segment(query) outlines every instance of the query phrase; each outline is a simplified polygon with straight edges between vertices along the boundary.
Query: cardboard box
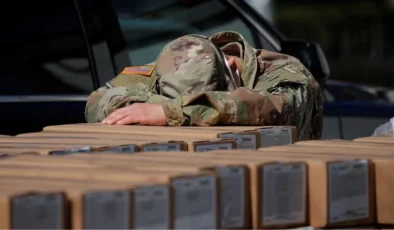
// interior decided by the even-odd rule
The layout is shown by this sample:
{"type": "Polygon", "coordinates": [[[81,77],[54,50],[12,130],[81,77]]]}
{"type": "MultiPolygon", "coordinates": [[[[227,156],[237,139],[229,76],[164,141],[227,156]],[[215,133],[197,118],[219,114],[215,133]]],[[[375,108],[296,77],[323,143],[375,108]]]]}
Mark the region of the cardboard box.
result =
{"type": "Polygon", "coordinates": [[[261,147],[261,133],[253,130],[251,131],[229,132],[220,134],[217,136],[220,138],[231,138],[236,140],[237,148],[238,149],[257,149],[261,147]]]}
{"type": "MultiPolygon", "coordinates": [[[[221,134],[231,132],[238,132],[256,130],[262,128],[269,130],[280,130],[278,131],[274,131],[276,136],[284,134],[288,136],[291,135],[294,139],[294,135],[285,133],[289,131],[287,126],[220,126],[220,128],[215,126],[207,127],[179,127],[157,126],[130,125],[124,126],[117,126],[105,125],[97,123],[91,124],[82,123],[80,124],[59,125],[53,126],[48,126],[43,129],[44,132],[67,132],[100,133],[104,133],[108,134],[110,133],[132,135],[140,135],[171,136],[185,137],[202,138],[217,138],[221,134]]],[[[295,130],[295,127],[290,127],[291,130],[295,130]]]]}
{"type": "MultiPolygon", "coordinates": [[[[220,156],[216,157],[210,157],[210,154],[188,154],[186,155],[179,152],[147,152],[145,153],[138,153],[127,157],[123,157],[123,162],[132,161],[136,161],[139,157],[140,161],[137,165],[145,166],[150,161],[156,161],[155,168],[166,167],[168,161],[174,160],[176,164],[180,158],[184,158],[185,163],[182,162],[178,164],[186,164],[186,162],[199,162],[210,163],[214,167],[215,164],[247,164],[250,171],[250,186],[252,198],[252,208],[254,229],[269,228],[277,227],[280,228],[284,228],[290,226],[301,226],[305,225],[307,221],[306,210],[306,184],[307,182],[304,164],[298,161],[293,164],[273,164],[274,159],[262,161],[254,159],[245,160],[242,157],[234,160],[224,158],[220,156]],[[286,197],[292,197],[292,201],[303,203],[302,207],[298,210],[292,212],[287,220],[287,216],[280,219],[274,219],[279,216],[277,212],[270,215],[266,214],[263,219],[263,207],[267,208],[264,201],[269,201],[276,194],[264,195],[266,190],[262,189],[262,177],[260,173],[263,169],[278,168],[278,173],[283,170],[293,176],[291,166],[301,166],[302,167],[294,169],[294,174],[300,171],[305,173],[305,174],[296,176],[292,179],[298,178],[298,181],[305,181],[300,183],[295,188],[293,183],[289,182],[293,186],[289,188],[288,193],[283,195],[286,197]],[[302,197],[294,196],[294,190],[299,191],[302,197]]],[[[102,164],[110,164],[111,159],[118,159],[122,157],[118,155],[109,155],[100,154],[94,155],[96,159],[101,158],[102,164]]],[[[93,159],[93,157],[86,155],[71,155],[63,158],[93,159]]],[[[275,179],[269,183],[276,183],[275,179]]],[[[173,167],[171,165],[167,167],[173,167]]]]}
{"type": "Polygon", "coordinates": [[[0,229],[66,229],[67,225],[66,221],[67,209],[66,200],[64,195],[61,191],[57,191],[49,189],[43,189],[39,192],[32,190],[28,190],[20,186],[17,188],[7,188],[2,184],[0,191],[0,229]],[[32,215],[33,212],[36,215],[32,215]]]}
{"type": "Polygon", "coordinates": [[[91,134],[79,134],[77,138],[74,136],[64,137],[56,135],[52,137],[47,136],[33,137],[17,137],[12,140],[16,143],[23,143],[27,141],[30,143],[35,143],[39,144],[43,142],[52,142],[66,145],[70,143],[74,144],[81,143],[79,144],[99,146],[103,150],[124,153],[132,153],[140,151],[200,151],[198,152],[220,149],[236,149],[236,144],[234,140],[226,139],[219,139],[215,138],[210,140],[200,138],[169,137],[157,136],[140,135],[127,139],[129,140],[121,139],[116,139],[121,137],[108,134],[106,139],[105,137],[95,138],[96,134],[91,134]]]}
{"type": "Polygon", "coordinates": [[[184,141],[168,141],[169,144],[165,143],[161,143],[145,141],[145,143],[141,145],[141,152],[164,151],[179,151],[200,152],[204,152],[214,150],[227,149],[225,150],[236,149],[237,145],[234,139],[220,139],[204,140],[206,141],[200,140],[191,140],[184,137],[184,141]]]}
{"type": "Polygon", "coordinates": [[[382,147],[385,148],[390,148],[394,147],[394,141],[391,145],[391,143],[368,142],[355,141],[341,140],[312,140],[308,141],[303,141],[297,142],[293,145],[312,146],[321,146],[325,147],[336,146],[342,147],[357,148],[365,148],[363,147],[372,148],[378,148],[382,147]]]}
{"type": "Polygon", "coordinates": [[[89,153],[93,151],[98,151],[100,150],[92,147],[84,147],[70,148],[70,145],[68,149],[66,146],[55,147],[43,146],[30,146],[20,147],[14,146],[12,147],[4,148],[0,147],[0,151],[5,154],[8,155],[30,154],[35,154],[47,156],[54,155],[62,155],[74,153],[89,153]]]}
{"type": "Polygon", "coordinates": [[[45,187],[62,189],[71,203],[72,211],[72,216],[70,226],[74,229],[95,229],[99,228],[112,229],[149,229],[153,228],[160,229],[170,229],[172,225],[171,214],[171,188],[166,184],[151,184],[137,183],[134,185],[128,182],[126,187],[123,183],[100,182],[92,183],[88,181],[59,180],[43,179],[32,179],[9,177],[11,178],[0,178],[0,183],[9,185],[13,183],[18,185],[22,184],[26,187],[30,188],[39,187],[45,187]]]}
{"type": "MultiPolygon", "coordinates": [[[[192,131],[194,130],[198,132],[202,131],[206,132],[206,130],[226,132],[235,132],[251,130],[255,130],[260,128],[269,127],[274,127],[272,126],[203,126],[205,127],[197,126],[191,126],[169,127],[156,126],[134,125],[128,125],[129,132],[133,132],[133,130],[144,130],[140,133],[145,133],[145,131],[151,132],[149,131],[161,129],[162,130],[166,129],[177,130],[183,130],[184,133],[186,129],[187,130],[192,131]]],[[[100,123],[77,123],[75,124],[69,124],[48,126],[44,127],[43,132],[91,132],[92,130],[105,129],[113,131],[114,130],[124,130],[124,126],[118,126],[104,125],[100,123]]]]}
{"type": "Polygon", "coordinates": [[[297,141],[297,131],[296,127],[292,126],[275,126],[271,127],[266,127],[258,129],[256,130],[261,133],[261,147],[266,147],[284,145],[291,144],[297,141]]]}
{"type": "MultiPolygon", "coordinates": [[[[166,166],[159,167],[159,165],[146,162],[142,164],[135,161],[126,161],[131,157],[115,155],[108,155],[107,159],[100,161],[100,158],[91,156],[93,157],[86,158],[92,160],[90,163],[89,160],[82,160],[85,158],[78,158],[80,159],[69,157],[60,159],[41,157],[19,157],[6,161],[0,163],[1,166],[9,166],[24,167],[28,166],[33,167],[40,167],[44,169],[49,168],[70,168],[77,169],[81,168],[90,169],[99,169],[103,171],[113,169],[124,170],[130,172],[134,172],[145,173],[146,171],[159,173],[174,172],[184,173],[188,172],[207,171],[205,170],[215,171],[215,170],[204,168],[202,164],[197,166],[177,165],[166,166]]],[[[234,191],[227,191],[226,195],[234,191]]],[[[238,170],[241,166],[237,166],[238,170]]],[[[224,171],[230,167],[228,167],[222,171],[224,171]]]]}
{"type": "MultiPolygon", "coordinates": [[[[250,174],[250,188],[253,199],[252,203],[254,212],[255,214],[253,219],[256,219],[253,229],[286,228],[290,226],[301,226],[307,223],[306,213],[306,174],[304,166],[298,162],[294,162],[294,164],[280,164],[271,160],[266,161],[262,161],[239,159],[234,160],[223,158],[211,157],[210,154],[195,154],[184,157],[184,162],[196,162],[200,160],[202,162],[210,162],[213,168],[215,164],[244,164],[249,166],[250,174]],[[289,172],[293,166],[301,167],[293,170],[295,172],[304,170],[305,175],[299,175],[292,178],[295,179],[302,179],[297,181],[299,182],[298,187],[290,187],[292,194],[299,191],[303,197],[295,197],[297,198],[289,201],[291,202],[295,200],[301,203],[305,203],[303,206],[303,210],[296,210],[299,212],[289,214],[293,219],[289,220],[285,218],[278,219],[274,212],[269,211],[269,207],[271,203],[267,206],[270,201],[272,201],[273,193],[268,194],[261,183],[262,179],[266,183],[270,183],[269,188],[273,184],[277,183],[277,178],[270,178],[270,181],[264,179],[266,178],[259,173],[262,171],[267,171],[276,169],[278,173],[283,170],[289,172]],[[262,220],[260,219],[263,214],[262,220]]],[[[180,158],[182,157],[179,153],[172,153],[160,154],[154,153],[142,153],[140,154],[136,154],[130,157],[133,161],[137,158],[141,159],[141,164],[146,165],[142,162],[156,162],[157,165],[161,164],[166,165],[168,160],[180,158]]],[[[289,198],[289,193],[279,195],[283,195],[280,199],[289,198]]],[[[294,183],[289,183],[290,185],[294,185],[294,183]]]]}
{"type": "Polygon", "coordinates": [[[46,173],[42,173],[43,167],[10,166],[2,165],[0,168],[0,175],[5,176],[24,176],[27,178],[38,178],[69,179],[87,181],[94,181],[131,182],[135,183],[140,182],[152,182],[150,183],[165,182],[170,183],[175,190],[175,194],[173,203],[175,215],[175,228],[217,228],[219,225],[219,183],[219,178],[216,173],[190,171],[182,173],[171,171],[152,172],[139,170],[124,170],[106,169],[102,170],[96,169],[83,169],[68,167],[63,169],[58,167],[56,169],[50,168],[45,168],[46,173]],[[199,215],[186,214],[193,211],[194,209],[202,210],[199,215]],[[191,192],[197,198],[193,200],[187,198],[191,192]],[[202,217],[204,221],[196,221],[196,219],[200,220],[202,217]],[[20,169],[23,168],[23,173],[20,169]]]}
{"type": "MultiPolygon", "coordinates": [[[[394,150],[391,148],[369,147],[363,146],[359,148],[337,147],[338,146],[322,147],[317,148],[310,146],[298,146],[298,148],[293,148],[292,152],[300,152],[307,153],[312,157],[315,155],[324,155],[325,157],[334,156],[352,156],[361,158],[362,157],[372,159],[375,165],[376,175],[376,194],[377,220],[378,224],[389,225],[394,223],[393,213],[394,207],[394,200],[390,194],[394,192],[388,181],[392,181],[393,169],[393,162],[394,150]]],[[[292,148],[284,147],[273,148],[272,152],[276,151],[278,155],[279,151],[283,157],[284,154],[291,157],[292,153],[288,152],[292,148]]]]}
{"type": "Polygon", "coordinates": [[[93,134],[92,137],[77,138],[67,137],[60,137],[56,136],[48,137],[24,137],[4,138],[0,138],[0,143],[14,143],[18,144],[22,143],[33,144],[70,144],[91,145],[112,146],[116,145],[120,145],[133,144],[128,140],[124,140],[105,138],[95,138],[93,134]]]}
{"type": "Polygon", "coordinates": [[[152,171],[174,170],[177,169],[183,170],[192,168],[203,171],[210,170],[217,172],[221,178],[221,215],[222,219],[221,223],[221,227],[225,229],[251,229],[250,216],[250,205],[249,201],[250,197],[249,168],[245,165],[234,162],[231,163],[224,161],[207,162],[207,158],[200,158],[201,155],[187,154],[179,152],[157,152],[152,156],[147,152],[130,156],[108,155],[102,154],[86,157],[74,155],[74,157],[66,157],[65,161],[69,160],[71,165],[73,161],[84,162],[94,158],[94,164],[100,165],[104,167],[115,167],[129,169],[142,169],[152,171]],[[171,157],[176,156],[177,158],[171,157]]]}
{"type": "Polygon", "coordinates": [[[317,228],[326,228],[352,226],[370,224],[375,222],[374,209],[374,164],[370,161],[366,159],[359,160],[358,157],[351,158],[343,155],[327,158],[315,155],[299,156],[295,153],[288,152],[288,154],[283,156],[278,154],[278,152],[269,152],[267,147],[265,152],[235,150],[231,151],[217,151],[206,153],[212,155],[217,155],[228,158],[238,158],[255,160],[264,159],[275,159],[279,161],[302,161],[308,163],[309,191],[309,202],[310,225],[317,228]],[[332,174],[341,167],[350,171],[343,174],[332,174]],[[345,201],[355,199],[358,201],[350,205],[344,205],[345,201]],[[341,198],[333,201],[330,197],[336,194],[341,198]],[[350,197],[349,196],[355,189],[360,193],[350,197]],[[345,178],[354,177],[350,182],[344,182],[345,178]],[[335,187],[342,187],[343,189],[330,190],[335,187]],[[351,170],[354,166],[355,170],[351,170]],[[336,175],[334,177],[329,175],[336,175]]]}
{"type": "Polygon", "coordinates": [[[365,137],[354,139],[355,142],[370,142],[385,143],[389,143],[394,144],[394,138],[391,136],[373,136],[369,137],[365,137]]]}
{"type": "MultiPolygon", "coordinates": [[[[91,138],[93,136],[100,139],[104,138],[115,139],[138,140],[147,140],[155,142],[160,141],[202,141],[213,140],[217,138],[189,138],[185,137],[181,134],[178,136],[169,137],[153,135],[139,134],[126,135],[122,134],[112,134],[96,133],[92,136],[92,133],[70,132],[38,132],[36,133],[31,133],[21,134],[16,137],[38,137],[43,138],[55,136],[58,137],[62,137],[83,138],[87,137],[91,138]]],[[[242,131],[238,132],[236,129],[233,133],[228,131],[232,129],[223,129],[219,135],[216,137],[223,139],[235,139],[237,143],[237,148],[246,149],[256,149],[260,147],[260,142],[261,136],[259,132],[255,131],[242,131]]]]}

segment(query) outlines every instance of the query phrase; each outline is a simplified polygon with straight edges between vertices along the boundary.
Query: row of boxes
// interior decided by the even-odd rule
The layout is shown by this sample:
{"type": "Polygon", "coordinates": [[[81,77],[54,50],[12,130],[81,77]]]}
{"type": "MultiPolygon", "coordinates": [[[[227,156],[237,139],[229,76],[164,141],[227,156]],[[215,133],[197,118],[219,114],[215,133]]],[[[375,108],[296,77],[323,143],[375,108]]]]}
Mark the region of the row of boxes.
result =
{"type": "MultiPolygon", "coordinates": [[[[292,144],[295,131],[293,127],[256,127],[256,130],[272,131],[277,146],[254,149],[228,149],[214,148],[201,151],[158,149],[134,152],[130,154],[120,154],[111,147],[118,145],[120,139],[131,140],[145,136],[153,138],[168,137],[181,141],[180,137],[207,138],[206,144],[224,133],[242,133],[250,129],[243,127],[178,127],[110,126],[78,124],[48,127],[41,132],[1,138],[0,149],[20,148],[27,143],[38,147],[28,151],[5,153],[6,157],[0,160],[0,225],[0,229],[40,228],[105,229],[244,229],[313,228],[369,228],[390,229],[394,224],[394,201],[392,180],[394,176],[394,137],[367,137],[352,141],[336,140],[302,141],[292,144]],[[88,144],[94,142],[84,142],[90,139],[102,143],[106,150],[92,148],[84,154],[64,154],[49,156],[35,154],[41,143],[54,145],[46,148],[53,152],[60,142],[65,149],[70,144],[88,144]],[[280,140],[283,130],[291,130],[292,139],[289,144],[280,140]],[[12,141],[22,137],[26,142],[12,141]],[[25,152],[33,154],[15,154],[25,152]]],[[[163,143],[151,138],[150,142],[163,143]]]]}
{"type": "Polygon", "coordinates": [[[46,126],[42,132],[21,134],[15,137],[0,137],[0,153],[4,154],[8,154],[33,151],[45,155],[57,155],[77,152],[108,151],[124,153],[131,153],[145,151],[178,151],[203,152],[212,150],[249,149],[257,149],[263,147],[275,146],[293,143],[296,141],[296,127],[271,127],[249,126],[182,127],[126,126],[107,126],[99,124],[72,124],[74,125],[46,126]]]}

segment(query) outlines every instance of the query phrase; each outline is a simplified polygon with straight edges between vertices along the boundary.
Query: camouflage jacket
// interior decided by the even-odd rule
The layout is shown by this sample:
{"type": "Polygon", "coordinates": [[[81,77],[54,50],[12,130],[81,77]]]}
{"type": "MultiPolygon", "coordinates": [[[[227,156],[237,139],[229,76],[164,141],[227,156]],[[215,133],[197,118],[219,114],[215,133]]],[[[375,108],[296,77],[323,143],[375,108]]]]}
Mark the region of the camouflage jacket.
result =
{"type": "Polygon", "coordinates": [[[250,46],[242,36],[235,32],[225,31],[216,33],[209,38],[214,44],[221,48],[230,43],[238,43],[243,47],[242,68],[241,78],[244,85],[232,91],[210,91],[200,92],[189,95],[181,95],[171,98],[162,95],[156,81],[156,71],[154,67],[156,62],[148,63],[140,72],[136,71],[129,75],[126,70],[97,90],[90,95],[86,106],[85,114],[87,122],[99,122],[116,109],[129,105],[135,102],[146,103],[161,103],[167,118],[168,124],[172,126],[191,125],[205,126],[214,125],[248,125],[252,126],[275,125],[292,125],[297,127],[297,140],[320,139],[322,130],[322,98],[320,88],[317,82],[311,74],[299,60],[290,56],[261,49],[256,49],[250,46]]]}

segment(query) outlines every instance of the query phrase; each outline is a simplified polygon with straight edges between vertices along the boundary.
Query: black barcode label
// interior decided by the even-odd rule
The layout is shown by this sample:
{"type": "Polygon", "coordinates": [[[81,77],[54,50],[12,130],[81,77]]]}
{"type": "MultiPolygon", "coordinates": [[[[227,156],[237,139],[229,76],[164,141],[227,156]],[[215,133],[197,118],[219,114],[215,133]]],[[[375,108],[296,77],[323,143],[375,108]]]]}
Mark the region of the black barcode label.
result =
{"type": "Polygon", "coordinates": [[[63,223],[64,199],[63,195],[59,194],[48,194],[50,195],[36,194],[38,195],[33,195],[17,197],[13,199],[12,204],[12,225],[13,229],[63,229],[63,223]]]}
{"type": "Polygon", "coordinates": [[[130,219],[130,202],[131,204],[130,196],[130,192],[126,191],[99,191],[95,192],[90,192],[84,195],[84,228],[87,229],[125,229],[129,228],[130,219]]]}
{"type": "Polygon", "coordinates": [[[215,229],[218,218],[217,214],[218,210],[217,201],[216,176],[200,176],[202,177],[188,178],[184,178],[174,179],[172,183],[175,193],[174,198],[175,208],[174,206],[175,214],[174,216],[175,220],[175,229],[215,229]]]}
{"type": "Polygon", "coordinates": [[[355,160],[353,161],[349,161],[330,163],[328,167],[328,180],[329,202],[329,222],[334,223],[346,221],[358,220],[368,218],[370,214],[369,212],[370,208],[369,200],[369,175],[368,160],[355,160]]]}
{"type": "Polygon", "coordinates": [[[304,223],[306,219],[306,180],[307,182],[306,173],[306,165],[302,163],[294,163],[290,164],[275,164],[263,166],[263,195],[262,204],[263,210],[262,215],[262,225],[264,226],[304,223]]]}

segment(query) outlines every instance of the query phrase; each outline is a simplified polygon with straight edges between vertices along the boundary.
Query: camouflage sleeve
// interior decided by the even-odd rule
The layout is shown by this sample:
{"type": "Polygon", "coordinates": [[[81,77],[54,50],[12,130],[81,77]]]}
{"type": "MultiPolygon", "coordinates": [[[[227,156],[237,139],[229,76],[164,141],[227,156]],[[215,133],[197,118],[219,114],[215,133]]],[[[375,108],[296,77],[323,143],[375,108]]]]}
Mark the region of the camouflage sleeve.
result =
{"type": "Polygon", "coordinates": [[[163,96],[159,95],[154,91],[150,90],[145,84],[141,83],[136,83],[130,86],[126,87],[120,87],[122,86],[113,87],[109,82],[106,85],[102,87],[91,93],[87,101],[85,109],[85,118],[88,123],[93,123],[101,121],[114,111],[119,108],[125,107],[135,102],[148,103],[155,103],[159,104],[168,98],[163,96]]]}
{"type": "Polygon", "coordinates": [[[169,125],[199,125],[199,126],[220,124],[231,125],[296,125],[300,139],[309,138],[311,118],[315,111],[315,94],[315,81],[308,72],[309,76],[300,71],[300,66],[295,66],[292,70],[290,65],[287,69],[279,68],[267,74],[260,76],[254,89],[250,89],[243,87],[237,89],[231,92],[216,91],[204,92],[194,95],[188,96],[184,96],[163,102],[163,107],[168,119],[169,125]]]}

